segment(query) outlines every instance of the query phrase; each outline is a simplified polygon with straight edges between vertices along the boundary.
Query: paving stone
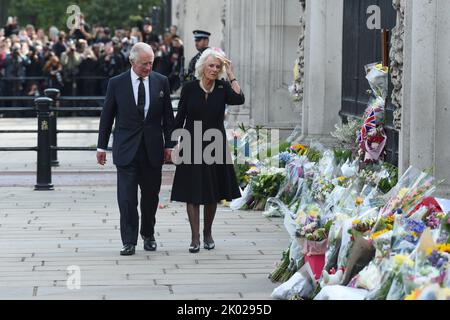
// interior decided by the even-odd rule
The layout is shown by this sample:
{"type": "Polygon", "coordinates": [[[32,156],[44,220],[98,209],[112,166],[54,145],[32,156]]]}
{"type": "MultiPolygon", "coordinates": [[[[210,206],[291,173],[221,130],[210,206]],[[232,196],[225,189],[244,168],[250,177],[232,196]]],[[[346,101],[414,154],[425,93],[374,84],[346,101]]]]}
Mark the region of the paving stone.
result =
{"type": "MultiPolygon", "coordinates": [[[[156,236],[159,249],[155,252],[144,252],[140,238],[134,256],[124,257],[118,255],[121,245],[119,225],[120,217],[116,202],[115,167],[102,171],[95,165],[95,153],[61,153],[61,167],[54,170],[66,184],[50,192],[33,192],[35,164],[29,153],[15,163],[17,155],[0,153],[0,244],[0,299],[74,299],[169,299],[192,300],[214,299],[221,300],[269,299],[272,292],[278,285],[271,282],[268,277],[290,242],[281,219],[263,217],[259,211],[233,211],[226,207],[219,207],[213,229],[216,249],[209,251],[203,249],[197,254],[189,254],[190,230],[184,203],[169,202],[170,190],[170,180],[173,175],[173,167],[164,167],[165,180],[160,196],[161,202],[168,207],[157,212],[156,236]],[[68,266],[79,266],[81,274],[81,290],[71,290],[67,288],[68,266]],[[15,176],[20,187],[11,187],[15,176]],[[79,178],[74,177],[78,172],[82,173],[79,178]],[[94,183],[95,178],[104,184],[94,183]],[[28,187],[23,184],[32,182],[28,187]]],[[[30,143],[30,138],[25,138],[22,142],[30,143]]],[[[95,121],[85,126],[96,126],[95,121]]]]}

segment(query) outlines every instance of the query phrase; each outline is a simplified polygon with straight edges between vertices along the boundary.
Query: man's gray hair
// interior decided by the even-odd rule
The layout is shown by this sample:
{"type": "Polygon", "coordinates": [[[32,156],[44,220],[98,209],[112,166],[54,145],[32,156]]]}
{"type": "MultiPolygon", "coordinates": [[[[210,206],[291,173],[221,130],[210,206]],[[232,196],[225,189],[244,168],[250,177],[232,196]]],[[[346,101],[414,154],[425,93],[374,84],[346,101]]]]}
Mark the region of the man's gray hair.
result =
{"type": "Polygon", "coordinates": [[[133,63],[137,61],[138,60],[141,53],[141,52],[145,52],[150,53],[153,55],[155,55],[151,46],[147,44],[142,42],[137,42],[132,48],[130,52],[129,58],[133,63]]]}
{"type": "Polygon", "coordinates": [[[218,59],[222,62],[222,69],[219,74],[218,79],[228,79],[227,75],[224,62],[224,59],[226,59],[225,53],[220,49],[218,48],[207,48],[202,54],[197,62],[195,66],[195,77],[201,81],[204,75],[204,67],[205,69],[207,59],[211,56],[218,59]]]}

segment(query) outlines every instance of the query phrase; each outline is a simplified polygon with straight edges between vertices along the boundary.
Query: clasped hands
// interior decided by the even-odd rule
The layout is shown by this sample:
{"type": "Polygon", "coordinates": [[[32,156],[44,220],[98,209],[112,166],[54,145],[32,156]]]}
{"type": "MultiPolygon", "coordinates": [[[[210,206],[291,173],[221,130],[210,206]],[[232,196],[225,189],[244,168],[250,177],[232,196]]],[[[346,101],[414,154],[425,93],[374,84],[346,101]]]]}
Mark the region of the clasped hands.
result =
{"type": "MultiPolygon", "coordinates": [[[[169,148],[166,148],[164,151],[164,162],[169,164],[173,162],[172,159],[172,155],[173,149],[169,148]]],[[[106,159],[106,152],[97,152],[97,161],[100,165],[104,166],[107,160],[106,159]]]]}

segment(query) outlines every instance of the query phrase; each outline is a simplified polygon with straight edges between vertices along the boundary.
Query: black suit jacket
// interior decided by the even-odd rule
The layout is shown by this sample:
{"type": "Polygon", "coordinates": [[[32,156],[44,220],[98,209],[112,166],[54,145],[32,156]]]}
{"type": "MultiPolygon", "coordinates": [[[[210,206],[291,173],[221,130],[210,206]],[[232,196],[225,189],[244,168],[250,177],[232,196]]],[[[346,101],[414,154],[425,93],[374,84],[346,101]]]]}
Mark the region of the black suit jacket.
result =
{"type": "Polygon", "coordinates": [[[134,97],[131,79],[131,71],[126,72],[110,79],[100,121],[98,142],[97,147],[101,149],[107,149],[108,144],[114,122],[115,120],[115,126],[113,134],[113,156],[114,164],[118,166],[125,166],[131,163],[135,156],[142,138],[144,140],[151,167],[161,167],[164,160],[164,148],[172,148],[174,145],[170,138],[171,131],[174,122],[174,118],[170,95],[170,91],[168,79],[164,76],[152,71],[149,77],[150,99],[150,106],[145,120],[139,112],[134,97]]]}

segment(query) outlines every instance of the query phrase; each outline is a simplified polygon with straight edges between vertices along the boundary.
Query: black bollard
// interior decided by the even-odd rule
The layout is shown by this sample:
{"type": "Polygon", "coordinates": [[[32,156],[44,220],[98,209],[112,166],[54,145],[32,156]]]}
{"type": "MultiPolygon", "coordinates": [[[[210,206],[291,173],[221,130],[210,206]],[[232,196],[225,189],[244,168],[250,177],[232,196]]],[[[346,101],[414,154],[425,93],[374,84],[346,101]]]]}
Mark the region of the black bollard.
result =
{"type": "Polygon", "coordinates": [[[51,171],[50,136],[49,129],[49,121],[50,107],[53,101],[52,99],[46,97],[43,97],[35,99],[35,104],[38,111],[38,141],[37,164],[37,183],[34,190],[40,191],[47,190],[53,190],[51,171]]]}
{"type": "MultiPolygon", "coordinates": [[[[49,126],[50,136],[50,145],[53,147],[57,147],[57,120],[58,114],[56,110],[50,112],[49,126]]],[[[50,98],[54,101],[51,106],[53,108],[57,108],[57,99],[60,95],[60,90],[51,88],[45,90],[44,93],[46,97],[50,98]]],[[[59,162],[57,158],[57,150],[53,148],[51,150],[51,167],[59,167],[59,162]]]]}

